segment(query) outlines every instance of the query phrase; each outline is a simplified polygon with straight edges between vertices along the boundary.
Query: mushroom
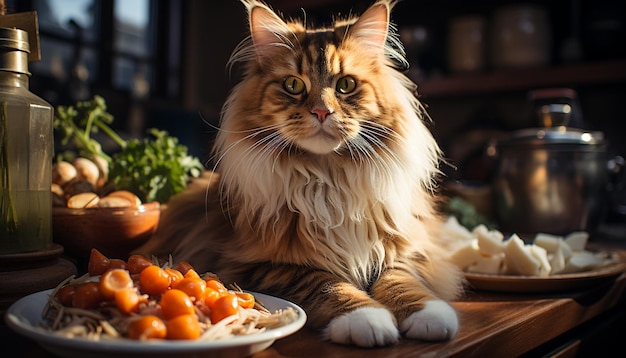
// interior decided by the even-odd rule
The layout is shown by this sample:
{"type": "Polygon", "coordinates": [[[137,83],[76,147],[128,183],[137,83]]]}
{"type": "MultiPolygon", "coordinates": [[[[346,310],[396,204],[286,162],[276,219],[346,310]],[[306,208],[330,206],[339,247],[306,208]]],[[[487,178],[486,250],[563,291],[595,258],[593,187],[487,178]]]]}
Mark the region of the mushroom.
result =
{"type": "Polygon", "coordinates": [[[74,179],[78,174],[76,168],[70,162],[64,161],[59,161],[53,165],[52,172],[52,183],[62,186],[74,179]]]}
{"type": "Polygon", "coordinates": [[[98,206],[101,207],[130,207],[134,206],[134,203],[130,201],[125,198],[116,196],[105,196],[105,197],[99,199],[98,206]]]}
{"type": "Polygon", "coordinates": [[[94,164],[95,163],[99,170],[99,178],[97,184],[98,187],[102,187],[106,183],[108,179],[109,169],[109,164],[106,159],[98,155],[95,155],[93,159],[94,164]]]}
{"type": "Polygon", "coordinates": [[[90,192],[84,192],[72,196],[68,199],[67,206],[70,208],[87,208],[96,206],[98,203],[100,198],[96,193],[90,192]]]}
{"type": "Polygon", "coordinates": [[[98,181],[100,177],[100,171],[97,165],[92,161],[83,157],[79,157],[74,159],[72,163],[77,171],[77,178],[84,179],[96,187],[97,187],[98,181]]]}
{"type": "Polygon", "coordinates": [[[127,201],[131,203],[131,206],[140,206],[142,203],[141,199],[138,196],[131,192],[127,190],[117,190],[112,192],[107,195],[109,197],[115,197],[122,198],[127,201]]]}

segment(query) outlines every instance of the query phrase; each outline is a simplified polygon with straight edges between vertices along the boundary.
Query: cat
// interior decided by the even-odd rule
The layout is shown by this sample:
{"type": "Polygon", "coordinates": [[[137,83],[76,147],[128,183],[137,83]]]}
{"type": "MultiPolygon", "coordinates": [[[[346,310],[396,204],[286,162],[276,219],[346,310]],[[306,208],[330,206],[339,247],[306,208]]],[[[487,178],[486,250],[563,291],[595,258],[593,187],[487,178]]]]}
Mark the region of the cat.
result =
{"type": "Polygon", "coordinates": [[[171,255],[174,261],[188,260],[198,272],[212,271],[225,282],[234,282],[248,290],[268,293],[294,302],[306,310],[308,326],[319,329],[323,338],[338,343],[369,347],[393,345],[402,338],[429,341],[452,340],[459,328],[458,312],[448,303],[462,294],[464,284],[459,269],[446,260],[446,253],[436,240],[443,217],[437,210],[441,196],[437,192],[442,153],[426,124],[430,119],[416,96],[416,86],[397,67],[406,61],[390,18],[395,1],[377,0],[360,15],[337,20],[326,28],[307,28],[301,20],[287,20],[267,5],[257,0],[240,0],[248,10],[250,34],[234,51],[228,66],[242,65],[242,77],[226,100],[213,150],[215,168],[192,181],[185,190],[168,201],[154,237],[136,252],[148,255],[171,255]]]}

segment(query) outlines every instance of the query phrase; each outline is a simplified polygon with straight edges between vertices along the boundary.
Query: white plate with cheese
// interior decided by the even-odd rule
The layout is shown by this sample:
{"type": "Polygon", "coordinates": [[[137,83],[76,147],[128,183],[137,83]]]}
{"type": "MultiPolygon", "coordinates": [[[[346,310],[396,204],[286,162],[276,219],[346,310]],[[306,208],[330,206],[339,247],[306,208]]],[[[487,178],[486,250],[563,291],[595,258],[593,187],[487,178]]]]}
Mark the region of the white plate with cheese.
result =
{"type": "Polygon", "coordinates": [[[561,236],[544,233],[536,233],[533,238],[523,239],[515,233],[505,235],[497,230],[478,225],[471,231],[462,226],[454,217],[450,217],[443,228],[442,238],[448,246],[450,260],[464,272],[470,287],[474,289],[507,292],[551,292],[578,289],[598,284],[605,280],[609,280],[626,271],[626,250],[607,251],[597,251],[586,249],[590,234],[580,231],[561,236]]]}
{"type": "Polygon", "coordinates": [[[615,252],[614,255],[619,261],[601,268],[595,269],[589,271],[565,274],[558,274],[544,277],[516,275],[503,275],[474,273],[464,272],[470,289],[489,291],[519,293],[539,293],[560,292],[583,289],[613,281],[618,276],[626,271],[626,253],[622,252],[615,252]]]}

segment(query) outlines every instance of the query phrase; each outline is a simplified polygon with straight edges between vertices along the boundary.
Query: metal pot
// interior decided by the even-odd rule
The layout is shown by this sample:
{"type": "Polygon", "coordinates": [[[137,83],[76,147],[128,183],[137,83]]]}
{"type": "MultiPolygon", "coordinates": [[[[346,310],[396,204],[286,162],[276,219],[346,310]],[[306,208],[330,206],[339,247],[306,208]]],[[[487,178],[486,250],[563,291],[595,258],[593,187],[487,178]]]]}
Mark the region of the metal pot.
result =
{"type": "Polygon", "coordinates": [[[494,212],[501,230],[506,232],[527,233],[543,232],[561,235],[580,230],[592,231],[602,220],[608,208],[608,186],[611,176],[609,168],[612,162],[607,156],[607,143],[602,132],[593,132],[563,127],[526,129],[514,132],[509,139],[497,143],[492,154],[498,159],[493,180],[494,200],[494,212]]]}

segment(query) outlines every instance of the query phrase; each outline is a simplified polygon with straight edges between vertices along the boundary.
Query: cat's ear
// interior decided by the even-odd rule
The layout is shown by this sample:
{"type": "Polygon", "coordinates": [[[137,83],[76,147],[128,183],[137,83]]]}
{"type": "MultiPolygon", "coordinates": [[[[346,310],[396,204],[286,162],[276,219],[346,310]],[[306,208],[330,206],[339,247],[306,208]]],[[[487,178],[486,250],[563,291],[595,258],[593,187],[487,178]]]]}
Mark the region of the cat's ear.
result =
{"type": "Polygon", "coordinates": [[[348,30],[348,35],[363,41],[364,44],[380,54],[384,54],[384,48],[388,33],[390,13],[390,6],[388,2],[384,1],[378,1],[378,2],[369,7],[348,30]]]}
{"type": "Polygon", "coordinates": [[[277,46],[287,46],[285,39],[291,32],[286,23],[269,8],[261,4],[255,4],[249,7],[249,19],[251,35],[257,55],[261,60],[273,49],[277,46]]]}

